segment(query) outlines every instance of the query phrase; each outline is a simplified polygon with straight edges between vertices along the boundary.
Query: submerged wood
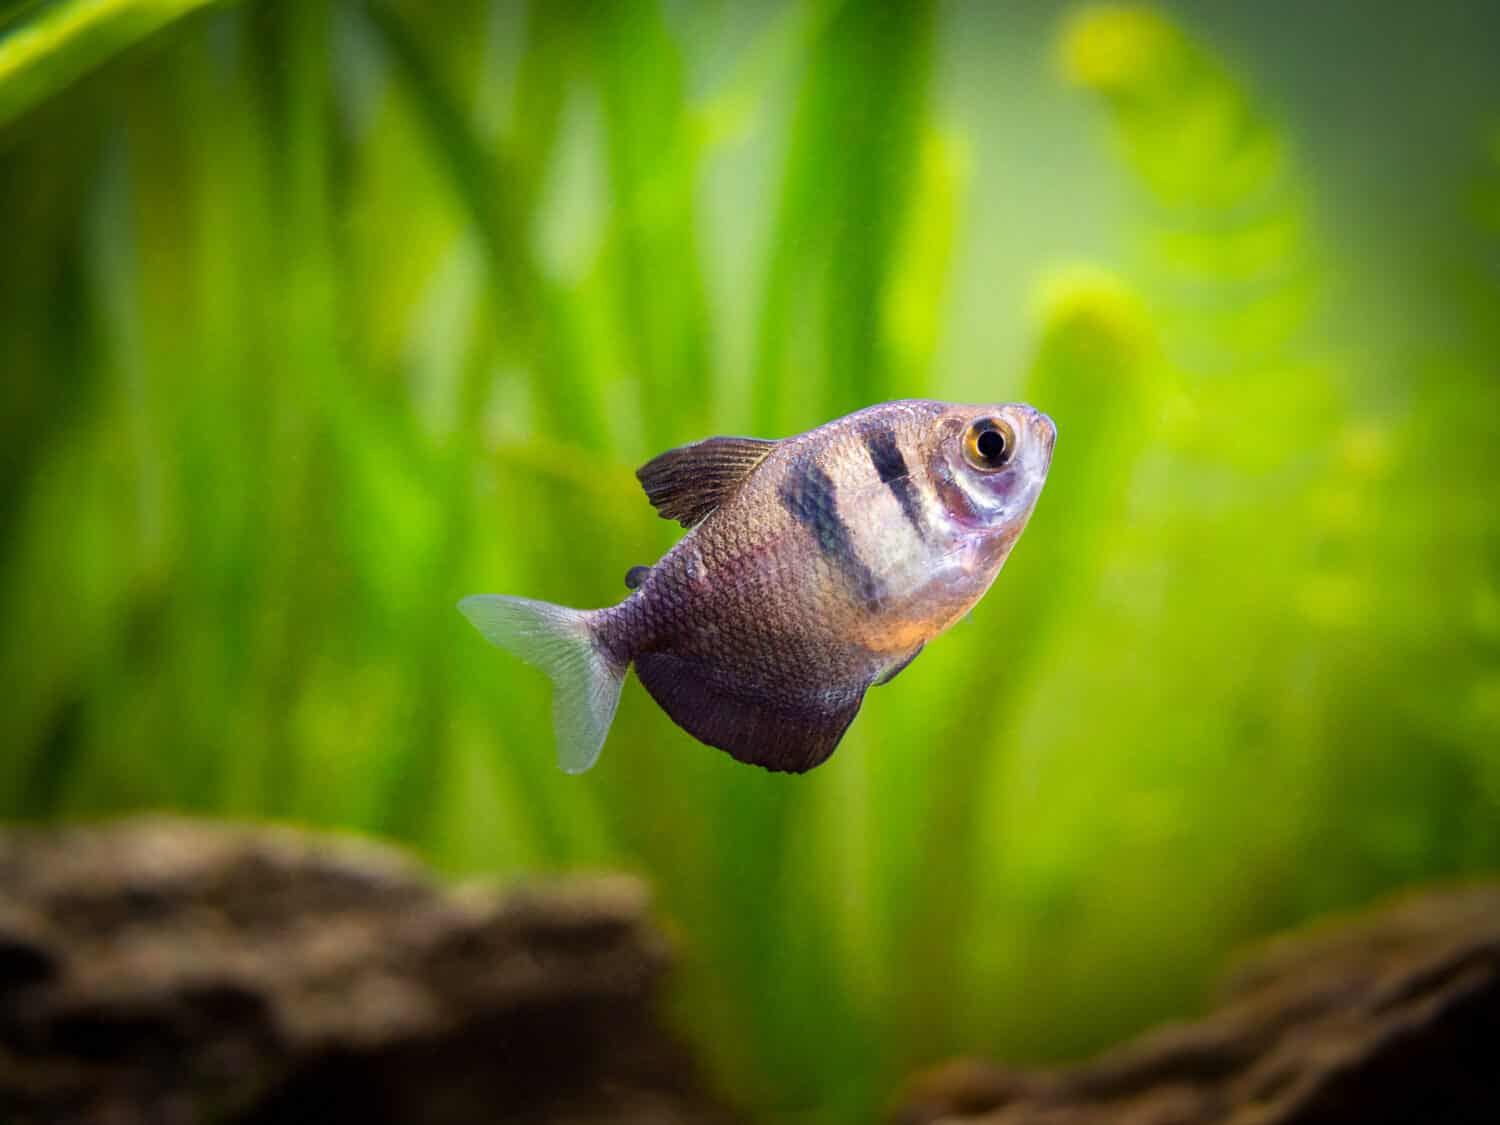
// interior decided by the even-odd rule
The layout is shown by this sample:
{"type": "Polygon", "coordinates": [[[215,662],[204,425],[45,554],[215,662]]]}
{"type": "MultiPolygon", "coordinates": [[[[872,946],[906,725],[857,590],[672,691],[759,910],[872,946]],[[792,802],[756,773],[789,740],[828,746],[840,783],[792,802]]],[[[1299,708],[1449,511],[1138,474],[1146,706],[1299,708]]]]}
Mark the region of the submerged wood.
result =
{"type": "Polygon", "coordinates": [[[1356,918],[1327,923],[1275,940],[1248,957],[1230,977],[1214,1010],[1201,1020],[1160,1029],[1076,1067],[1041,1072],[1010,1069],[977,1060],[958,1060],[920,1076],[903,1097],[893,1120],[903,1125],[1224,1125],[1463,1125],[1500,1122],[1500,883],[1407,895],[1356,918]]]}
{"type": "Polygon", "coordinates": [[[563,882],[499,895],[484,889],[443,890],[416,864],[384,846],[281,829],[227,827],[179,820],[144,819],[99,828],[0,832],[0,1121],[25,1122],[193,1123],[310,1122],[352,1123],[537,1121],[659,1123],[729,1121],[730,1117],[705,1091],[692,1058],[657,1018],[658,992],[672,953],[648,918],[645,886],[624,877],[563,882]]]}

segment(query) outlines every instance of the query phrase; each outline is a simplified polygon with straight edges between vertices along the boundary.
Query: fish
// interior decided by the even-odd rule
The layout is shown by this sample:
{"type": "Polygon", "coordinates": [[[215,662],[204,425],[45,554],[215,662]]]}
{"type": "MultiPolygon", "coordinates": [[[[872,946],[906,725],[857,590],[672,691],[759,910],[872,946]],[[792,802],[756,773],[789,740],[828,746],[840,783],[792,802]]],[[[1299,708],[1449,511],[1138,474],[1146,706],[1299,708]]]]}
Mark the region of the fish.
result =
{"type": "Polygon", "coordinates": [[[558,764],[568,774],[589,770],[602,750],[630,667],[665,714],[694,738],[745,763],[780,772],[803,773],[825,762],[839,744],[871,687],[888,684],[936,637],[967,615],[995,581],[1037,504],[1051,465],[1057,430],[1050,416],[1024,403],[973,405],[905,399],[874,405],[781,440],[721,435],[672,449],[643,465],[636,474],[657,514],[689,529],[655,564],[632,567],[625,578],[629,593],[616,605],[586,611],[521,597],[489,594],[464,597],[457,607],[488,641],[549,674],[558,764]]]}

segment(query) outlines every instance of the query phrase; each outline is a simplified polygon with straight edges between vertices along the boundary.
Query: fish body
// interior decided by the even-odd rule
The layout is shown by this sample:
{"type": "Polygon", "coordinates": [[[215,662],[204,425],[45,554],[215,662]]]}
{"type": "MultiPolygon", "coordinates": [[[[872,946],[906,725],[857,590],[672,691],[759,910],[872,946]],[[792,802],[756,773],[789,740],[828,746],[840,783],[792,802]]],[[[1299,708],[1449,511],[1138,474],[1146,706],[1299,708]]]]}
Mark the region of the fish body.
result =
{"type": "Polygon", "coordinates": [[[589,768],[602,745],[626,669],[634,665],[642,683],[673,720],[700,740],[767,769],[802,773],[832,754],[871,686],[890,681],[932,639],[967,614],[991,585],[1031,514],[1048,473],[1056,432],[1049,417],[1022,403],[977,406],[911,400],[880,404],[787,439],[713,438],[666,452],[637,472],[657,512],[691,529],[660,561],[626,576],[632,592],[616,606],[585,612],[495,595],[466,598],[459,606],[489,639],[553,673],[560,762],[570,772],[589,768]]]}

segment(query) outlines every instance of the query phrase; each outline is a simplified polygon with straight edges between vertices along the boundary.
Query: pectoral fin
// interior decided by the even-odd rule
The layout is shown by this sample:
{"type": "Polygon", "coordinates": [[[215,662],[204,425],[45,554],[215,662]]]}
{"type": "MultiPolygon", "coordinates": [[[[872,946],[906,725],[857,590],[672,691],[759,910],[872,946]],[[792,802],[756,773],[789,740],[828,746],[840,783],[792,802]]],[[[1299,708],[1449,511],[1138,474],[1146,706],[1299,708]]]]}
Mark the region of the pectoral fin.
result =
{"type": "Polygon", "coordinates": [[[860,707],[868,682],[843,690],[810,690],[805,683],[777,684],[769,691],[764,684],[749,692],[734,681],[725,669],[666,651],[641,654],[635,660],[636,672],[652,697],[677,724],[701,741],[724,750],[740,761],[783,772],[806,772],[831,756],[860,707]]]}
{"type": "Polygon", "coordinates": [[[881,686],[889,683],[916,659],[921,652],[924,646],[920,643],[911,653],[891,668],[875,681],[875,686],[881,686]]]}
{"type": "Polygon", "coordinates": [[[667,451],[641,467],[636,474],[658,514],[664,518],[678,520],[685,528],[695,525],[731,496],[776,445],[775,441],[744,437],[714,437],[667,451]]]}

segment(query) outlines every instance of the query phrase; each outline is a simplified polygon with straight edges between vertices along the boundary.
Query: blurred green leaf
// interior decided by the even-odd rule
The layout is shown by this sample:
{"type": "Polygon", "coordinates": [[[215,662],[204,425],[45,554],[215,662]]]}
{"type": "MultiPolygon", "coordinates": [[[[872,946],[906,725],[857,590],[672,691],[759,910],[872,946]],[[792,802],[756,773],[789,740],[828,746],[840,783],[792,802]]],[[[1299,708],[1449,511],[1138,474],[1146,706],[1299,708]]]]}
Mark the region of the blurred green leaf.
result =
{"type": "Polygon", "coordinates": [[[212,0],[70,0],[66,2],[21,8],[0,26],[0,127],[108,59],[191,12],[207,6],[212,0]]]}
{"type": "Polygon", "coordinates": [[[884,295],[894,267],[893,251],[906,209],[929,204],[912,196],[914,167],[909,154],[919,149],[927,107],[926,88],[931,65],[933,6],[923,0],[903,0],[873,8],[842,4],[816,38],[809,53],[788,148],[756,342],[753,409],[756,432],[771,435],[791,434],[874,401],[902,396],[881,329],[884,295]],[[830,152],[841,152],[843,159],[829,162],[830,152]]]}
{"type": "MultiPolygon", "coordinates": [[[[1497,152],[1441,92],[1399,90],[1406,113],[1472,156],[1460,175],[1381,157],[1411,123],[1317,94],[1328,74],[1288,75],[1301,55],[1262,59],[1280,9],[1225,22],[1133,3],[1042,9],[794,0],[779,5],[255,0],[182,18],[194,4],[12,4],[0,24],[0,293],[0,684],[0,806],[7,817],[93,816],[152,806],[379,830],[416,844],[447,871],[514,878],[609,866],[647,875],[681,954],[670,1009],[723,1088],[762,1120],[869,1121],[912,1067],[954,1051],[1030,1060],[1082,1053],[1199,1003],[1226,951],[1251,936],[1413,880],[1491,870],[1500,862],[1500,510],[1495,507],[1497,152]],[[482,589],[593,607],[620,599],[625,569],[657,558],[679,531],[652,514],[631,470],[663,447],[721,431],[783,436],[880,399],[976,389],[1047,409],[1061,433],[1042,505],[992,593],[864,709],[835,758],[799,779],[748,769],[692,741],[629,684],[601,763],[584,779],[554,769],[546,678],[485,646],[452,607],[482,589]],[[1401,222],[1377,221],[1374,184],[1401,198],[1401,222]],[[1097,106],[1108,143],[1099,156],[1077,117],[1097,106]],[[1341,113],[1371,135],[1318,146],[1341,113]]],[[[1382,63],[1351,37],[1340,66],[1386,84],[1382,63]]],[[[1433,42],[1438,55],[1474,59],[1478,45],[1433,42]]]]}

